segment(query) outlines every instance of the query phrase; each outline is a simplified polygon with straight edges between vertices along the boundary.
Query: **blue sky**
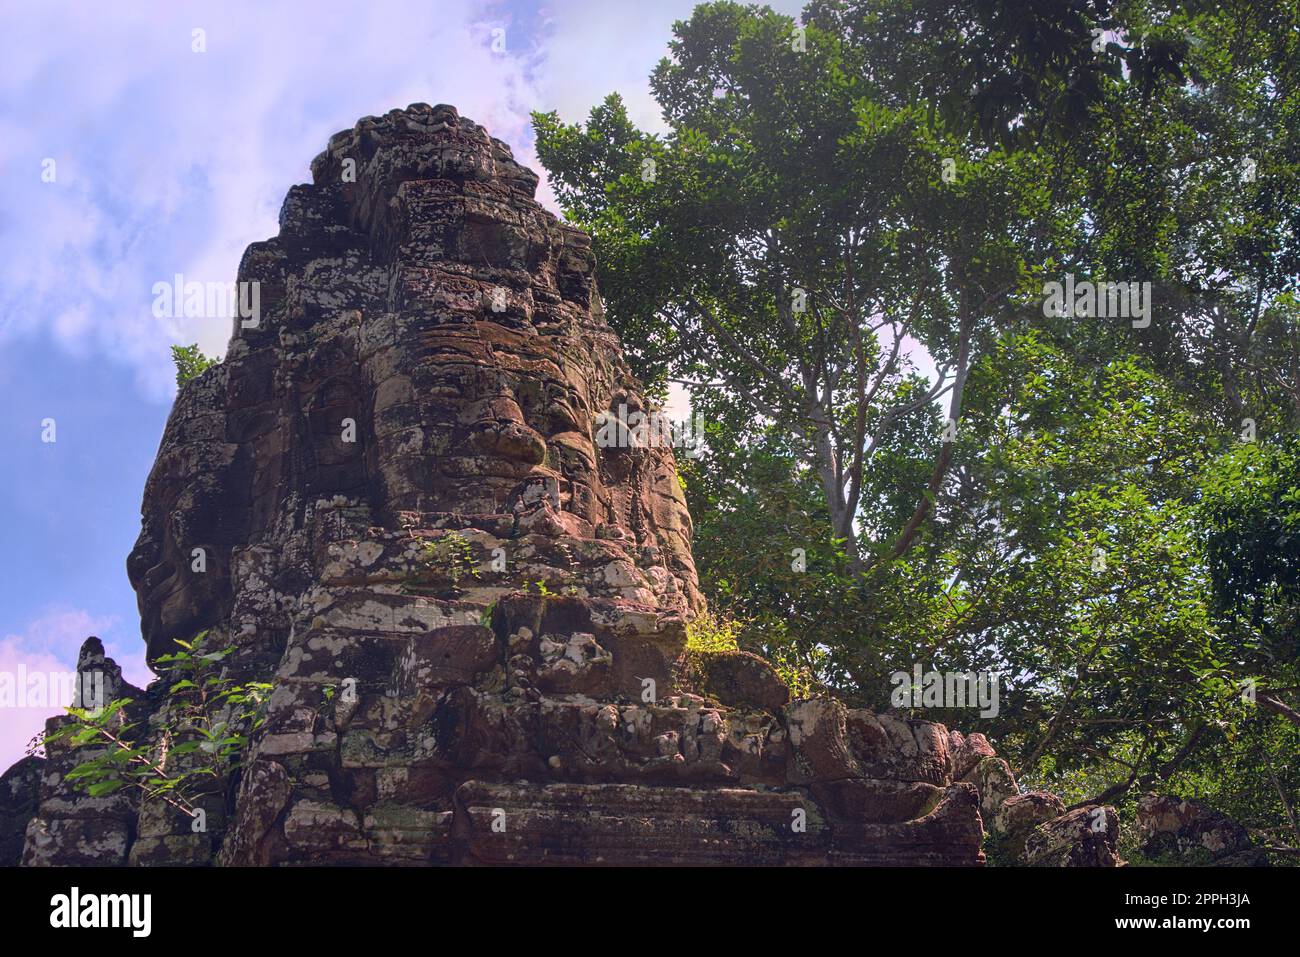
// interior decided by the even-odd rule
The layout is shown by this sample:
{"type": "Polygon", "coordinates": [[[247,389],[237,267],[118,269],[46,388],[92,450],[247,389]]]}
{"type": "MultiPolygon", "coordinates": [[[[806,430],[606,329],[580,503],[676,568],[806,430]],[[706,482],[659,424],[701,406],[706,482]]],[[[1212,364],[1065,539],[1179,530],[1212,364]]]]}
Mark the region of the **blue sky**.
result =
{"type": "MultiPolygon", "coordinates": [[[[0,527],[0,672],[71,670],[81,640],[97,633],[134,681],[147,682],[134,595],[126,579],[125,560],[138,531],[141,494],[175,391],[170,345],[197,341],[209,355],[225,353],[227,321],[154,318],[151,287],[178,274],[200,281],[230,282],[246,244],[274,235],[280,202],[290,185],[309,180],[308,163],[333,133],[366,116],[419,101],[451,103],[510,145],[538,173],[527,116],[532,109],[554,110],[577,121],[610,90],[623,93],[633,118],[646,128],[662,128],[647,86],[648,73],[665,50],[672,22],[690,15],[690,1],[562,0],[550,3],[372,2],[27,4],[0,12],[0,500],[7,505],[0,527]],[[56,420],[56,442],[41,442],[42,419],[56,420]],[[493,29],[504,29],[505,51],[492,51],[493,29]],[[195,29],[203,29],[206,52],[193,52],[195,29]],[[53,159],[53,183],[42,179],[53,159]]],[[[55,708],[0,708],[0,770],[6,768],[55,708]]],[[[555,208],[544,182],[538,198],[555,208]]],[[[798,4],[774,3],[790,13],[798,4]]]]}

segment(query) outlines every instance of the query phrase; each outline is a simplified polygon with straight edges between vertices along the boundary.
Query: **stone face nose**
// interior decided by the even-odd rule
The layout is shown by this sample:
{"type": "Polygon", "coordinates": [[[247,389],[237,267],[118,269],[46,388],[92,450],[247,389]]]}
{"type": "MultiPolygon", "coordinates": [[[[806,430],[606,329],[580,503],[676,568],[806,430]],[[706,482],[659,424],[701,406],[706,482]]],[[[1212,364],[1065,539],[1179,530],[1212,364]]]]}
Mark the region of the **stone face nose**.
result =
{"type": "Polygon", "coordinates": [[[469,442],[476,451],[485,456],[505,459],[529,466],[540,465],[546,456],[546,443],[543,437],[526,424],[522,411],[514,399],[507,395],[499,395],[472,405],[467,411],[470,422],[469,442]]]}

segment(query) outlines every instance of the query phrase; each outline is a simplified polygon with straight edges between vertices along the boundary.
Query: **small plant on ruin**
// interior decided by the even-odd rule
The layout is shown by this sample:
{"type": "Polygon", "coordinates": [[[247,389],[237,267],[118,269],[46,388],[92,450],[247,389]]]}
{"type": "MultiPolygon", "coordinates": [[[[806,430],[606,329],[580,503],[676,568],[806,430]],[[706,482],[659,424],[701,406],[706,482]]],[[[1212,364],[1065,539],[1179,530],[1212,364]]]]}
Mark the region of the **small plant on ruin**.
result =
{"type": "Polygon", "coordinates": [[[739,650],[738,640],[744,624],[736,619],[710,611],[706,611],[687,622],[687,650],[692,652],[709,653],[731,652],[739,650]]]}
{"type": "Polygon", "coordinates": [[[198,345],[195,343],[187,346],[172,345],[171,349],[172,357],[176,367],[176,380],[178,387],[197,377],[218,362],[217,358],[204,355],[199,349],[198,345]]]}
{"type": "Polygon", "coordinates": [[[707,682],[703,661],[708,655],[723,654],[739,651],[738,637],[743,624],[733,618],[708,610],[687,621],[687,640],[685,654],[678,660],[678,677],[686,686],[703,690],[707,682]]]}
{"type": "MultiPolygon", "coordinates": [[[[741,651],[741,638],[748,632],[752,635],[755,627],[752,622],[710,609],[687,622],[687,678],[699,677],[692,660],[698,661],[698,656],[741,651]]],[[[815,673],[817,663],[824,657],[824,653],[815,648],[802,659],[788,641],[777,641],[769,651],[768,658],[781,681],[788,687],[792,698],[812,697],[822,686],[815,673]]]]}
{"type": "Polygon", "coordinates": [[[461,579],[467,576],[477,579],[480,575],[472,544],[465,536],[455,531],[450,531],[437,539],[426,540],[421,547],[422,553],[427,564],[445,569],[447,578],[455,585],[459,585],[461,579]]]}
{"type": "MultiPolygon", "coordinates": [[[[577,576],[577,563],[574,558],[572,548],[566,543],[559,543],[557,548],[566,563],[567,577],[572,580],[577,576]]],[[[573,597],[576,597],[579,593],[577,586],[574,584],[569,584],[563,588],[563,594],[573,597]]]]}
{"type": "Polygon", "coordinates": [[[127,721],[132,699],[117,699],[97,712],[76,708],[67,709],[74,720],[45,737],[47,742],[60,741],[78,748],[100,745],[104,747],[68,773],[65,779],[93,797],[107,796],[124,788],[138,788],[147,799],[160,799],[190,817],[198,816],[197,797],[207,784],[223,781],[240,767],[251,736],[264,723],[266,706],[272,686],[262,682],[237,683],[228,676],[222,663],[233,649],[206,649],[207,632],[203,631],[192,642],[176,641],[182,650],[158,657],[156,664],[170,679],[161,725],[153,736],[146,727],[127,721]]]}
{"type": "Polygon", "coordinates": [[[46,732],[42,730],[34,735],[26,744],[24,750],[25,756],[45,758],[45,742],[46,732]]]}
{"type": "Polygon", "coordinates": [[[825,693],[825,687],[815,673],[816,665],[826,659],[825,652],[819,648],[813,648],[808,654],[808,660],[800,660],[793,648],[782,647],[775,650],[771,662],[778,676],[789,689],[792,699],[810,698],[819,693],[825,693]]]}

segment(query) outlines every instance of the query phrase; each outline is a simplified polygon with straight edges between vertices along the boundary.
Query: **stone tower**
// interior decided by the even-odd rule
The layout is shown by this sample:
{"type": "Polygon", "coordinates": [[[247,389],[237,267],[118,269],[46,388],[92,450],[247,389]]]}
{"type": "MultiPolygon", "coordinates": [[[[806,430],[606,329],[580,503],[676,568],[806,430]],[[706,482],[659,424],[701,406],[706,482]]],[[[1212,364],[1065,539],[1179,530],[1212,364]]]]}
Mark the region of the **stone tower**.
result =
{"type": "MultiPolygon", "coordinates": [[[[253,735],[243,772],[205,794],[206,831],[161,802],[75,796],[59,777],[77,755],[53,750],[23,851],[26,863],[785,863],[975,864],[982,861],[980,799],[993,751],[936,724],[851,710],[828,698],[795,702],[765,661],[739,652],[685,666],[686,620],[703,608],[690,548],[691,526],[670,447],[599,447],[595,424],[600,414],[646,407],[601,310],[589,240],[535,203],[536,176],[514,160],[509,148],[449,106],[414,105],[337,133],[312,164],[313,183],[289,190],[276,238],[248,247],[238,281],[258,284],[258,314],[237,319],[226,359],[180,389],[144,494],[142,532],[127,564],[151,661],[204,630],[210,645],[230,649],[228,675],[272,684],[265,724],[253,735]]],[[[157,682],[136,702],[157,735],[166,682],[157,682]]]]}

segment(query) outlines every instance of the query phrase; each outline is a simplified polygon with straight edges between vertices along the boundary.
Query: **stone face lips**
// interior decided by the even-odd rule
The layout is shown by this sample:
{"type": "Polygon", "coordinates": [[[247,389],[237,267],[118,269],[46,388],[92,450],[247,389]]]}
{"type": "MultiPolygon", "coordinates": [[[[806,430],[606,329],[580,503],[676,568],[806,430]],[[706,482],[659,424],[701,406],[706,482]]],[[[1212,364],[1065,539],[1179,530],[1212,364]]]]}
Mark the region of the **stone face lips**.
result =
{"type": "MultiPolygon", "coordinates": [[[[314,184],[289,191],[277,238],[248,247],[238,280],[258,283],[260,315],[237,320],[226,359],[180,390],[145,491],[141,535],[127,562],[151,659],[206,629],[234,679],[272,683],[266,723],[253,740],[243,772],[197,800],[208,811],[206,832],[158,802],[134,803],[126,791],[97,809],[61,781],[77,755],[52,755],[26,835],[27,863],[240,864],[630,863],[973,864],[981,862],[980,792],[970,769],[991,753],[931,723],[850,710],[829,699],[795,701],[763,660],[739,652],[684,667],[685,620],[703,608],[690,548],[691,526],[670,448],[599,448],[595,436],[600,413],[645,410],[645,401],[602,314],[588,238],[534,203],[535,175],[515,162],[508,148],[450,107],[415,105],[338,133],[312,165],[314,184]]],[[[161,684],[144,700],[155,736],[166,718],[161,684]]]]}

